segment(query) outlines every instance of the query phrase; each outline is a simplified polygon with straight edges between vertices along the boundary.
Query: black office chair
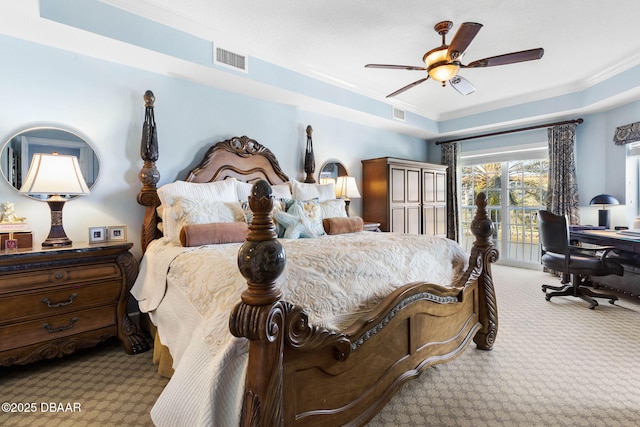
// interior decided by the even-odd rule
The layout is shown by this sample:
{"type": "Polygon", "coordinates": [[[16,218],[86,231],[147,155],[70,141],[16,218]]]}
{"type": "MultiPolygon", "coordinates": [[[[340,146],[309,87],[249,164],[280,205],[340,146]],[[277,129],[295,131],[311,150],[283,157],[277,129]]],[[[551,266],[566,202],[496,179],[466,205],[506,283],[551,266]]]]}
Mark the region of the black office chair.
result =
{"type": "Polygon", "coordinates": [[[545,210],[541,210],[538,214],[540,239],[542,248],[542,264],[549,269],[562,273],[562,282],[564,286],[541,285],[547,301],[556,296],[573,296],[581,298],[590,304],[590,309],[594,309],[599,303],[593,298],[607,298],[612,305],[618,298],[614,295],[594,292],[589,288],[583,285],[585,276],[603,276],[612,274],[623,275],[623,266],[606,256],[613,247],[600,247],[593,249],[587,249],[570,245],[568,222],[566,217],[553,214],[545,210]],[[600,256],[595,255],[598,251],[602,251],[600,256]],[[547,292],[548,288],[554,292],[547,292]]]}

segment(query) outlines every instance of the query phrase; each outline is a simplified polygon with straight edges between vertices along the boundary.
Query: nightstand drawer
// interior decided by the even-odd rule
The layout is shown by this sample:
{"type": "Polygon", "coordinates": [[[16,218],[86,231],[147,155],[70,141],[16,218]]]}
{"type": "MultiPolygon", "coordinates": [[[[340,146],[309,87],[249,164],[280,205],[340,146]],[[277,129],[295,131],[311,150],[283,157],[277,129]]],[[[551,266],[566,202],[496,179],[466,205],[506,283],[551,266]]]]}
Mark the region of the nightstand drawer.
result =
{"type": "Polygon", "coordinates": [[[100,244],[75,243],[71,245],[47,248],[19,248],[14,251],[0,251],[0,366],[32,363],[40,360],[66,356],[81,349],[91,347],[112,337],[118,337],[127,353],[131,354],[143,352],[149,349],[147,337],[139,331],[128,315],[129,292],[138,272],[138,264],[134,256],[129,251],[134,244],[127,242],[107,242],[100,244]]]}
{"type": "Polygon", "coordinates": [[[57,285],[69,284],[94,280],[121,277],[121,272],[116,264],[101,264],[96,266],[61,267],[44,270],[39,270],[27,273],[22,272],[18,272],[7,274],[0,276],[0,292],[17,291],[57,285]]]}
{"type": "Polygon", "coordinates": [[[109,280],[87,286],[72,286],[51,289],[41,292],[24,295],[16,295],[0,299],[0,325],[8,321],[18,321],[33,316],[51,316],[62,312],[73,311],[94,305],[115,304],[121,293],[121,282],[116,280],[109,280]]]}
{"type": "Polygon", "coordinates": [[[116,324],[114,304],[92,309],[41,318],[37,320],[0,327],[0,351],[3,351],[72,335],[116,324]]]}

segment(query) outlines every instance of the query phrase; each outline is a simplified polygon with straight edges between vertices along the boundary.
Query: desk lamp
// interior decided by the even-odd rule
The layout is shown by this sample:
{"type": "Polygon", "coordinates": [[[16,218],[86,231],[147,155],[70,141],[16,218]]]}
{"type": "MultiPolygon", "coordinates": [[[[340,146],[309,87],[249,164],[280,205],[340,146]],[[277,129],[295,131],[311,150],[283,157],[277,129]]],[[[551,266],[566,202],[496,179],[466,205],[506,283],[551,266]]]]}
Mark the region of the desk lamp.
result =
{"type": "Polygon", "coordinates": [[[68,246],[73,243],[67,236],[63,227],[62,212],[66,199],[60,195],[89,195],[90,191],[81,172],[77,157],[65,155],[36,153],[33,157],[24,183],[20,189],[20,193],[37,195],[37,194],[50,196],[47,201],[51,211],[51,227],[47,239],[42,243],[42,247],[59,247],[68,246]]]}
{"type": "Polygon", "coordinates": [[[603,226],[608,229],[610,228],[610,220],[609,211],[604,207],[607,205],[618,205],[619,201],[613,196],[606,194],[600,194],[591,199],[590,205],[602,205],[602,209],[598,210],[599,216],[599,221],[598,225],[603,226]]]}

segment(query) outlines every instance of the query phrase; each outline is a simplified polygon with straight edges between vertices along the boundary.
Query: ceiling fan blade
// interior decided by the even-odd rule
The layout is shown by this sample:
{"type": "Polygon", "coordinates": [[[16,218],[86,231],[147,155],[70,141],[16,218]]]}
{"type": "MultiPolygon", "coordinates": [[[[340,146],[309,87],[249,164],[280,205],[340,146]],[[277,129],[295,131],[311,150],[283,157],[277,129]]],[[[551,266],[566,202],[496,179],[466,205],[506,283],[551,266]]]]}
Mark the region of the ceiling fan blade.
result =
{"type": "Polygon", "coordinates": [[[490,57],[474,61],[465,66],[465,65],[460,66],[463,68],[476,68],[494,66],[503,65],[541,59],[544,53],[544,48],[538,48],[536,49],[526,50],[507,54],[490,57]]]}
{"type": "Polygon", "coordinates": [[[467,95],[473,93],[476,89],[469,81],[464,78],[457,75],[449,80],[450,85],[458,92],[463,95],[467,95]]]}
{"type": "Polygon", "coordinates": [[[421,70],[423,71],[427,69],[424,67],[413,66],[401,65],[379,64],[366,64],[365,67],[370,68],[396,69],[417,70],[421,70]]]}
{"type": "Polygon", "coordinates": [[[403,87],[390,94],[385,97],[389,98],[397,95],[409,89],[422,83],[427,80],[428,80],[428,76],[424,78],[423,78],[403,87]]]}
{"type": "Polygon", "coordinates": [[[482,24],[471,22],[465,22],[459,28],[450,43],[448,53],[449,60],[454,61],[459,60],[482,27],[482,24]]]}

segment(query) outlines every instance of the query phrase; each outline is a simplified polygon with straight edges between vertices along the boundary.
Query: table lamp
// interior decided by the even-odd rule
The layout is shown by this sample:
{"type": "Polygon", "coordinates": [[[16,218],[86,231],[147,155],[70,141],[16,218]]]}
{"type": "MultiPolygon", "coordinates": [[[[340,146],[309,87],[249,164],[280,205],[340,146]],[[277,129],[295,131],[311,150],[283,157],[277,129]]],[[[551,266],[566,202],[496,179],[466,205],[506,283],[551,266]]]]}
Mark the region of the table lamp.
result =
{"type": "Polygon", "coordinates": [[[602,209],[598,210],[599,216],[599,221],[598,225],[603,226],[608,229],[610,228],[610,220],[609,211],[604,207],[607,205],[618,205],[619,201],[613,196],[606,194],[601,194],[592,198],[589,205],[602,205],[602,209]]]}
{"type": "Polygon", "coordinates": [[[81,172],[77,157],[65,155],[36,153],[33,157],[24,183],[19,191],[24,194],[38,194],[51,196],[46,200],[51,210],[51,228],[47,239],[42,243],[42,247],[60,247],[72,245],[72,241],[67,237],[63,227],[62,212],[66,199],[60,195],[89,195],[90,191],[81,172]]]}
{"type": "Polygon", "coordinates": [[[361,196],[358,190],[355,178],[348,176],[341,176],[337,178],[335,188],[336,198],[344,198],[345,202],[345,209],[348,217],[349,215],[349,210],[350,198],[360,198],[361,196]]]}

